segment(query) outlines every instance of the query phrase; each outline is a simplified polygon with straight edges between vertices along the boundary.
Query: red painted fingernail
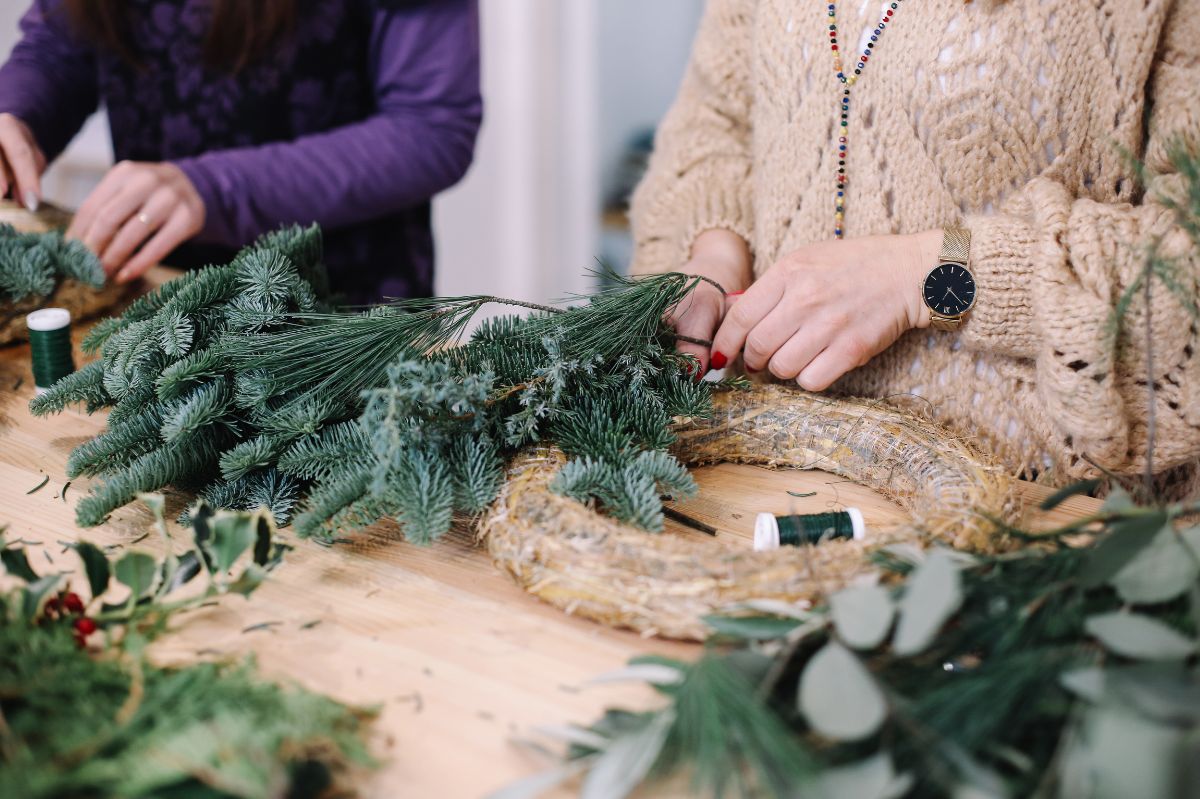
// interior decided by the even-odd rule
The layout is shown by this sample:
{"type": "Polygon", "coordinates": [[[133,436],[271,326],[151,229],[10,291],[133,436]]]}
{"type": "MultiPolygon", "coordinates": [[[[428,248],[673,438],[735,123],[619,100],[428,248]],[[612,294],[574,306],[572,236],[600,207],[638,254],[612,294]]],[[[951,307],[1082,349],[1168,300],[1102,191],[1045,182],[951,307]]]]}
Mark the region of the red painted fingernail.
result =
{"type": "Polygon", "coordinates": [[[743,289],[742,291],[729,292],[725,295],[728,297],[731,297],[743,295],[745,293],[743,289]]]}
{"type": "Polygon", "coordinates": [[[747,364],[745,367],[746,371],[752,374],[756,374],[760,372],[762,370],[749,367],[747,364]]]}
{"type": "Polygon", "coordinates": [[[711,358],[711,364],[714,369],[721,369],[725,367],[728,361],[727,357],[722,353],[718,351],[713,351],[711,358]]]}

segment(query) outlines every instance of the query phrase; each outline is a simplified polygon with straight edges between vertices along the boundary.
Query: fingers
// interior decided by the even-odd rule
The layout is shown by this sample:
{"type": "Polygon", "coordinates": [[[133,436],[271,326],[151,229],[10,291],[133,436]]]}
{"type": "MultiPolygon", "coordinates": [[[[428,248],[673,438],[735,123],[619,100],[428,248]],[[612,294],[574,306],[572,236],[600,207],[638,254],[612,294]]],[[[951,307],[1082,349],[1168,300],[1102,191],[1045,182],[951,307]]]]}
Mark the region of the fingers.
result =
{"type": "Polygon", "coordinates": [[[122,190],[131,169],[129,162],[121,162],[114,166],[91,192],[77,211],[66,233],[66,237],[84,240],[97,218],[108,202],[122,190]]]}
{"type": "Polygon", "coordinates": [[[39,163],[44,163],[36,145],[23,125],[10,116],[0,119],[0,144],[8,170],[11,174],[12,180],[7,187],[12,189],[13,196],[31,211],[36,210],[41,198],[39,163]]]}
{"type": "Polygon", "coordinates": [[[744,363],[748,371],[757,372],[763,369],[781,347],[803,330],[801,315],[791,307],[785,295],[785,299],[775,306],[747,335],[743,350],[744,363]]]}
{"type": "MultiPolygon", "coordinates": [[[[811,323],[806,325],[801,325],[797,331],[771,354],[766,365],[772,375],[783,380],[796,378],[818,355],[828,347],[835,331],[827,325],[819,323],[811,323]]],[[[747,361],[749,369],[749,355],[747,361]]]]}
{"type": "Polygon", "coordinates": [[[129,217],[100,256],[102,265],[107,274],[111,274],[125,263],[138,247],[167,222],[177,203],[174,193],[168,189],[159,188],[139,210],[129,217]]]}
{"type": "Polygon", "coordinates": [[[862,341],[852,336],[844,335],[822,351],[804,367],[797,378],[797,383],[806,390],[815,392],[825,390],[844,374],[866,363],[873,354],[862,341]]]}
{"type": "MultiPolygon", "coordinates": [[[[708,292],[697,289],[678,304],[671,314],[670,322],[678,334],[701,340],[710,341],[721,317],[722,299],[718,292],[714,289],[708,292]]],[[[709,347],[678,339],[676,347],[679,352],[693,356],[699,361],[699,369],[696,373],[697,378],[706,373],[710,365],[709,347]]]]}
{"type": "MultiPolygon", "coordinates": [[[[92,212],[89,227],[79,236],[85,245],[98,254],[105,252],[120,229],[140,211],[157,185],[152,175],[143,172],[133,175],[114,190],[110,188],[100,195],[96,209],[92,212]]],[[[99,194],[108,178],[92,194],[99,194]]]]}
{"type": "Polygon", "coordinates": [[[136,255],[129,260],[116,276],[116,283],[127,283],[139,277],[152,266],[160,262],[177,247],[191,237],[195,232],[195,226],[189,213],[185,207],[178,205],[167,221],[142,248],[136,255]]]}
{"type": "Polygon", "coordinates": [[[779,303],[783,295],[783,281],[773,279],[769,274],[758,281],[731,305],[713,340],[712,356],[715,368],[719,368],[732,359],[742,350],[748,335],[779,303]]]}

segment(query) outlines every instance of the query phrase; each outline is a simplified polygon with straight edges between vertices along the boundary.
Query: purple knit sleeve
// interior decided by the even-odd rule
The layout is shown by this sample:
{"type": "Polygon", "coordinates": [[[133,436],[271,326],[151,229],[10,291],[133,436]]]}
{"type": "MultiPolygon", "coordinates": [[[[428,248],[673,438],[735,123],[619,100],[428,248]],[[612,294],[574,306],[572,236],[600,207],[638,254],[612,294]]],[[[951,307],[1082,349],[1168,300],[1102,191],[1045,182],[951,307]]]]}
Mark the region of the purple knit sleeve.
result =
{"type": "Polygon", "coordinates": [[[198,240],[238,247],[283,224],[316,222],[332,230],[373,219],[425,202],[460,179],[470,165],[482,113],[479,79],[479,33],[477,0],[440,0],[436,2],[399,4],[392,11],[383,3],[375,8],[368,54],[376,105],[374,114],[359,122],[286,142],[211,152],[174,162],[189,176],[206,204],[207,220],[198,240]]]}
{"type": "Polygon", "coordinates": [[[59,0],[36,0],[20,22],[22,35],[5,64],[0,69],[0,113],[11,113],[24,121],[30,128],[48,160],[53,160],[66,146],[98,104],[98,90],[94,51],[70,32],[59,0]]]}

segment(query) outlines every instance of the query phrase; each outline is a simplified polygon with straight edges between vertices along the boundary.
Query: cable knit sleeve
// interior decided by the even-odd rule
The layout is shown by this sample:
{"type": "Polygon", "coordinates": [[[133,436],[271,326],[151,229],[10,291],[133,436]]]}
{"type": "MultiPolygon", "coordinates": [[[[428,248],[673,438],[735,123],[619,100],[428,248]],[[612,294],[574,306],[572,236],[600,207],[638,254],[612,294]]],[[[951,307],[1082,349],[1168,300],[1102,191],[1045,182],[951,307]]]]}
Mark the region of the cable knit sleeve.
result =
{"type": "Polygon", "coordinates": [[[757,0],[709,0],[680,91],[658,131],[648,173],[633,196],[631,214],[635,247],[632,273],[639,274],[663,272],[679,268],[688,260],[693,240],[707,229],[727,229],[752,242],[753,219],[750,179],[751,171],[750,134],[752,25],[757,0]]]}
{"type": "MultiPolygon", "coordinates": [[[[1149,108],[1146,146],[1143,155],[1149,177],[1141,204],[1109,204],[1073,197],[1063,185],[1044,179],[1034,180],[1008,202],[1002,214],[967,218],[973,236],[972,257],[981,303],[963,329],[964,345],[973,349],[1036,361],[1037,391],[1067,448],[1120,473],[1138,473],[1146,468],[1148,419],[1156,420],[1154,467],[1157,473],[1197,459],[1200,454],[1200,337],[1197,333],[1196,302],[1200,294],[1200,231],[1192,229],[1193,240],[1163,199],[1186,200],[1189,184],[1173,165],[1170,152],[1183,141],[1200,151],[1200,106],[1195,99],[1200,81],[1200,0],[1179,0],[1165,26],[1147,90],[1149,108]],[[1173,265],[1168,277],[1151,279],[1150,323],[1152,364],[1146,359],[1147,311],[1141,281],[1152,246],[1173,265]],[[1152,371],[1156,398],[1150,408],[1146,376],[1152,371]],[[1123,296],[1129,303],[1121,325],[1115,321],[1123,296]]],[[[1200,203],[1200,182],[1192,176],[1190,204],[1194,210],[1200,203]]],[[[1073,470],[1082,473],[1087,464],[1079,461],[1073,470]]]]}

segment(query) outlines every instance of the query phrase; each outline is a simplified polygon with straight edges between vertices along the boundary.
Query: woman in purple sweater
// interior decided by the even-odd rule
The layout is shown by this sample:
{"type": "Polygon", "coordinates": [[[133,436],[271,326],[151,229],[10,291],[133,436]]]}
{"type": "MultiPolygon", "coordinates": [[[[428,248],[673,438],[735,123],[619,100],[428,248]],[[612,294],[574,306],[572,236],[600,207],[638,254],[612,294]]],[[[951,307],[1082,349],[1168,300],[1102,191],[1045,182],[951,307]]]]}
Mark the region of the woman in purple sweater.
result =
{"type": "Polygon", "coordinates": [[[221,261],[262,233],[290,223],[319,223],[326,231],[326,258],[334,288],[359,303],[387,296],[428,296],[434,288],[430,198],[460,180],[470,164],[480,119],[478,0],[36,0],[22,20],[23,37],[0,73],[0,190],[35,208],[40,199],[39,176],[101,102],[107,108],[117,163],[82,205],[68,232],[93,249],[116,282],[131,281],[160,259],[181,267],[221,261]]]}

